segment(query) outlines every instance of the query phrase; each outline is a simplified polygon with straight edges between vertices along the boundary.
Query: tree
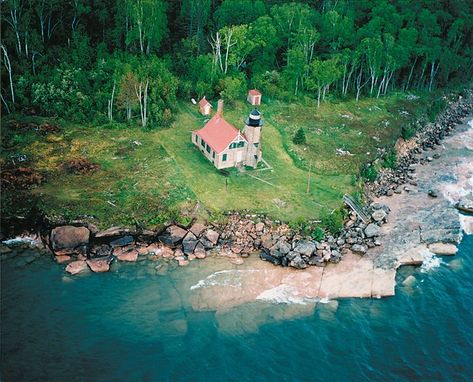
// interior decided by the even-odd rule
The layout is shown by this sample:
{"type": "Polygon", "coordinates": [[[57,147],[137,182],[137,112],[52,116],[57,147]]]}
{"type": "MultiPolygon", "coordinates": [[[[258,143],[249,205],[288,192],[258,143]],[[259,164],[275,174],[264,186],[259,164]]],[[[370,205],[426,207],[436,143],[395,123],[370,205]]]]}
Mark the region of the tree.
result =
{"type": "Polygon", "coordinates": [[[122,77],[119,86],[119,90],[117,98],[117,103],[119,107],[125,109],[126,113],[126,117],[127,121],[131,120],[133,108],[137,106],[136,95],[135,90],[138,84],[138,81],[135,74],[131,70],[127,70],[122,77]]]}
{"type": "Polygon", "coordinates": [[[158,49],[162,41],[167,34],[168,30],[167,28],[166,5],[162,0],[127,0],[130,2],[127,8],[129,15],[125,18],[130,25],[130,31],[127,35],[127,45],[137,41],[139,45],[140,52],[149,55],[153,49],[158,49]]]}
{"type": "Polygon", "coordinates": [[[318,94],[317,101],[318,107],[320,107],[321,96],[325,100],[325,95],[328,90],[329,86],[340,78],[342,74],[342,70],[338,63],[338,58],[336,57],[331,59],[323,61],[316,59],[313,60],[310,66],[310,76],[307,82],[307,86],[309,90],[317,90],[318,94]]]}
{"type": "Polygon", "coordinates": [[[295,134],[293,138],[293,143],[299,145],[305,144],[306,142],[306,137],[303,128],[299,128],[295,134]]]}

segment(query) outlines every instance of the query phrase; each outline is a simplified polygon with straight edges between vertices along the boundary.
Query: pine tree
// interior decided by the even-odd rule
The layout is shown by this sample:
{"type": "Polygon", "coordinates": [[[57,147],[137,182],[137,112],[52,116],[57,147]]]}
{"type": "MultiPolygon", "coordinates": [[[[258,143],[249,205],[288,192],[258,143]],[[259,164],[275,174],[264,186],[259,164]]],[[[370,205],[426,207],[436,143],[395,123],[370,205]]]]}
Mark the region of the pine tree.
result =
{"type": "Polygon", "coordinates": [[[293,138],[293,142],[298,145],[305,144],[306,142],[306,137],[303,128],[299,128],[293,138]]]}

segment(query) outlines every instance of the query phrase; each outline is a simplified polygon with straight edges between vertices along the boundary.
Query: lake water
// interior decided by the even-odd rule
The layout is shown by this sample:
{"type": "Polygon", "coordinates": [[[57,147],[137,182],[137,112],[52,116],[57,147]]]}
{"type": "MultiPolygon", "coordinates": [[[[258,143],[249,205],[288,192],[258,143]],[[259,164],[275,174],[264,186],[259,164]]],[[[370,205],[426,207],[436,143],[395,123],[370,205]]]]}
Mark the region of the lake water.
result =
{"type": "Polygon", "coordinates": [[[466,236],[461,244],[459,253],[454,257],[431,262],[431,267],[417,268],[407,267],[398,271],[396,297],[381,299],[348,299],[314,305],[254,303],[223,311],[194,311],[191,296],[192,273],[197,273],[206,262],[195,263],[185,269],[170,270],[162,276],[147,262],[125,265],[113,264],[112,271],[106,274],[90,274],[74,278],[65,276],[62,266],[56,265],[47,257],[34,257],[31,252],[4,256],[1,269],[1,381],[300,381],[473,381],[473,236],[466,236]],[[411,274],[416,280],[408,286],[401,283],[411,274]]]}

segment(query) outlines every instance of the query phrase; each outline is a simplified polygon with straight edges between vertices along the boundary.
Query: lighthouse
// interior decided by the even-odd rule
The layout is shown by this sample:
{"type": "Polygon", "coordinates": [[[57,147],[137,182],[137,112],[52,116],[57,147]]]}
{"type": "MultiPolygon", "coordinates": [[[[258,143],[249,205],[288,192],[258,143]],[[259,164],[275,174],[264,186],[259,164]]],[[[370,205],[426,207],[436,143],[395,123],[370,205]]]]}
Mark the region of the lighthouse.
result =
{"type": "Polygon", "coordinates": [[[247,141],[247,147],[244,164],[249,167],[256,168],[258,163],[262,160],[261,143],[261,131],[263,123],[261,117],[261,113],[255,108],[250,112],[249,117],[245,120],[244,135],[247,141]]]}

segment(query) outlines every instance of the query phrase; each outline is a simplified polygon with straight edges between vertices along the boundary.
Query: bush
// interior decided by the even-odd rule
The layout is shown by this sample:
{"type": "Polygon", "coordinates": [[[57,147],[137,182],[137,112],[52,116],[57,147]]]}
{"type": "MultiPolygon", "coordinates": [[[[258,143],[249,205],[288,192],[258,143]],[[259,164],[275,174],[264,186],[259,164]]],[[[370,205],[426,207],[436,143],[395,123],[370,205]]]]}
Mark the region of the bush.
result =
{"type": "Polygon", "coordinates": [[[378,173],[374,166],[372,164],[368,163],[363,166],[360,172],[360,176],[364,179],[371,182],[372,181],[376,180],[377,176],[378,178],[378,173]]]}
{"type": "Polygon", "coordinates": [[[312,238],[317,241],[321,241],[325,238],[325,234],[324,230],[320,227],[316,227],[313,231],[312,229],[311,236],[312,238]]]}
{"type": "Polygon", "coordinates": [[[447,104],[445,100],[446,99],[441,98],[439,99],[438,99],[433,102],[432,103],[427,112],[427,116],[428,116],[430,122],[434,122],[438,114],[444,110],[446,108],[447,104]]]}
{"type": "Polygon", "coordinates": [[[414,126],[410,125],[406,126],[403,126],[402,128],[401,135],[404,140],[408,140],[412,138],[415,135],[416,131],[414,126]]]}
{"type": "Polygon", "coordinates": [[[321,225],[328,231],[334,235],[338,235],[343,228],[343,222],[344,218],[343,213],[341,209],[336,209],[330,213],[326,212],[322,215],[321,219],[322,221],[321,225]]]}
{"type": "Polygon", "coordinates": [[[293,143],[298,145],[305,144],[306,142],[306,137],[303,128],[299,128],[295,134],[293,138],[293,143]]]}
{"type": "Polygon", "coordinates": [[[397,159],[396,152],[393,150],[392,150],[386,154],[383,160],[383,167],[393,169],[396,165],[397,159]]]}

